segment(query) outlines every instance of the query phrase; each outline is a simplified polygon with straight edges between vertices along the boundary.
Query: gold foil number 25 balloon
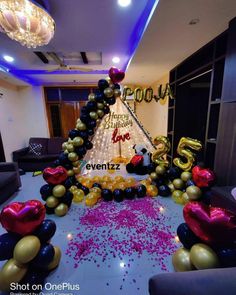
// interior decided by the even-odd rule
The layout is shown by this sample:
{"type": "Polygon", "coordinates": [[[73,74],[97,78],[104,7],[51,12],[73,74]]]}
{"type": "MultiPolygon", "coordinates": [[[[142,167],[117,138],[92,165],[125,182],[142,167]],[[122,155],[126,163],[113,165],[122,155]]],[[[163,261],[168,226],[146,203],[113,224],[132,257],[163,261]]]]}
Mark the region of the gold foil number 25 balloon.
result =
{"type": "Polygon", "coordinates": [[[154,143],[156,146],[161,145],[161,146],[157,151],[153,153],[152,158],[152,160],[155,164],[168,167],[169,165],[169,161],[165,159],[165,157],[164,156],[169,152],[171,147],[170,142],[168,138],[164,136],[159,136],[154,139],[154,143]]]}
{"type": "Polygon", "coordinates": [[[188,171],[191,169],[195,160],[195,155],[190,149],[194,150],[199,151],[202,149],[202,145],[200,141],[187,137],[182,137],[179,142],[177,149],[177,154],[185,158],[187,161],[183,162],[181,158],[175,158],[173,161],[175,165],[183,170],[188,171]]]}

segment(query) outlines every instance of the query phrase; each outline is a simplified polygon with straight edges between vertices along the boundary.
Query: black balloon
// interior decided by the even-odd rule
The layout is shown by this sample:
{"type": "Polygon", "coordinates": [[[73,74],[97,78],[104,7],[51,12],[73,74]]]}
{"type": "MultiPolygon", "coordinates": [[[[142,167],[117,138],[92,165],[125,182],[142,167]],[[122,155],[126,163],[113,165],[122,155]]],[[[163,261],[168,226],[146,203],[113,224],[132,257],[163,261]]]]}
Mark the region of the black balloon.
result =
{"type": "Polygon", "coordinates": [[[131,187],[126,188],[124,191],[126,200],[127,199],[134,199],[136,194],[136,192],[135,188],[131,187]]]}
{"type": "Polygon", "coordinates": [[[186,182],[186,187],[191,186],[196,184],[194,183],[193,180],[192,181],[191,179],[186,182]]]}
{"type": "Polygon", "coordinates": [[[101,103],[104,101],[104,97],[105,98],[103,93],[97,93],[95,99],[96,102],[101,103]]]}
{"type": "Polygon", "coordinates": [[[87,140],[89,135],[87,131],[78,131],[78,136],[84,139],[85,140],[87,140]]]}
{"type": "Polygon", "coordinates": [[[86,141],[85,144],[86,149],[90,150],[91,149],[93,148],[93,145],[91,141],[86,141]]]}
{"type": "Polygon", "coordinates": [[[79,146],[81,147],[77,147],[75,150],[75,151],[78,155],[79,156],[84,156],[85,155],[87,151],[85,146],[79,146]]]}
{"type": "Polygon", "coordinates": [[[138,185],[140,186],[136,187],[137,197],[140,198],[145,197],[147,189],[146,188],[144,185],[138,185]]]}
{"type": "Polygon", "coordinates": [[[31,261],[31,265],[32,265],[36,268],[45,268],[52,262],[55,252],[54,247],[50,244],[43,244],[40,249],[36,257],[31,261]]]}
{"type": "Polygon", "coordinates": [[[111,111],[110,110],[109,106],[104,106],[103,110],[105,114],[107,114],[111,111]]]}
{"type": "Polygon", "coordinates": [[[46,214],[51,215],[55,213],[54,210],[54,208],[51,208],[49,207],[45,204],[44,206],[46,210],[46,214]]]}
{"type": "Polygon", "coordinates": [[[48,242],[54,235],[56,231],[56,224],[53,220],[47,219],[46,218],[36,230],[33,234],[37,236],[40,240],[43,243],[48,242]]]}
{"type": "Polygon", "coordinates": [[[67,191],[65,195],[61,198],[60,199],[61,203],[63,203],[67,205],[69,207],[71,206],[73,198],[73,194],[69,191],[67,191]]]}
{"type": "Polygon", "coordinates": [[[76,184],[74,184],[78,187],[77,188],[81,189],[82,185],[80,182],[76,182],[76,184]]]}
{"type": "Polygon", "coordinates": [[[53,163],[53,167],[56,167],[60,165],[60,163],[59,159],[55,160],[53,163]]]}
{"type": "Polygon", "coordinates": [[[235,267],[236,265],[236,248],[224,248],[226,249],[222,249],[218,251],[217,250],[217,255],[220,261],[221,266],[226,267],[235,267]]]}
{"type": "Polygon", "coordinates": [[[105,202],[106,201],[112,201],[113,197],[112,191],[108,189],[103,189],[101,195],[105,202]]]}
{"type": "Polygon", "coordinates": [[[160,185],[158,188],[158,194],[163,197],[166,197],[171,195],[171,191],[169,187],[166,185],[160,185]]]}
{"type": "Polygon", "coordinates": [[[93,129],[90,129],[87,131],[89,136],[95,135],[94,134],[94,133],[93,129]]]}
{"type": "Polygon", "coordinates": [[[113,192],[114,200],[117,202],[122,202],[124,198],[124,191],[121,189],[115,189],[113,192]]]}
{"type": "Polygon", "coordinates": [[[102,91],[107,88],[109,87],[109,82],[108,84],[107,80],[103,79],[100,79],[98,82],[98,88],[102,91]]]}
{"type": "Polygon", "coordinates": [[[150,173],[155,171],[156,166],[153,162],[149,164],[147,168],[148,170],[149,175],[150,173]]]}
{"type": "Polygon", "coordinates": [[[59,155],[59,159],[58,157],[60,164],[60,165],[65,166],[63,165],[70,164],[70,162],[68,158],[68,154],[66,154],[63,152],[59,155]]]}
{"type": "Polygon", "coordinates": [[[183,223],[179,225],[177,229],[177,234],[180,241],[186,249],[191,249],[192,246],[197,243],[201,243],[201,241],[191,230],[186,223],[183,223]]]}
{"type": "Polygon", "coordinates": [[[172,167],[168,169],[166,173],[168,178],[171,180],[173,180],[177,178],[180,178],[181,172],[181,170],[177,167],[172,167]]]}
{"type": "Polygon", "coordinates": [[[52,195],[53,186],[48,184],[43,185],[40,189],[40,193],[43,200],[46,201],[47,197],[51,195],[52,195]]]}
{"type": "Polygon", "coordinates": [[[69,176],[71,177],[68,177],[65,181],[63,185],[67,188],[65,189],[69,189],[71,186],[76,184],[76,178],[73,176],[69,176]]]}
{"type": "Polygon", "coordinates": [[[158,179],[154,179],[156,180],[154,181],[157,187],[159,188],[159,186],[161,186],[165,184],[165,180],[162,178],[156,178],[158,179]]]}
{"type": "Polygon", "coordinates": [[[6,233],[0,236],[0,261],[5,260],[7,260],[13,257],[13,254],[14,248],[17,243],[21,238],[21,237],[12,233],[6,233]]]}
{"type": "Polygon", "coordinates": [[[79,136],[79,131],[75,129],[73,129],[69,131],[69,136],[72,140],[73,139],[78,136],[79,136]]]}
{"type": "Polygon", "coordinates": [[[81,109],[81,114],[88,114],[89,112],[89,111],[86,106],[83,106],[81,109]]]}
{"type": "Polygon", "coordinates": [[[94,183],[92,187],[97,187],[101,189],[102,189],[102,188],[101,184],[97,183],[94,183]]]}
{"type": "Polygon", "coordinates": [[[96,127],[96,120],[90,120],[87,125],[88,127],[88,129],[92,129],[96,127]]]}
{"type": "Polygon", "coordinates": [[[114,105],[116,102],[116,98],[115,97],[111,97],[111,98],[106,99],[106,102],[110,105],[114,105]]]}
{"type": "Polygon", "coordinates": [[[88,124],[89,120],[90,122],[90,118],[89,114],[82,113],[80,116],[80,119],[83,123],[88,124]]]}
{"type": "Polygon", "coordinates": [[[83,190],[83,191],[86,196],[89,192],[89,188],[87,188],[87,187],[82,185],[80,189],[83,190]]]}
{"type": "Polygon", "coordinates": [[[89,112],[90,111],[96,111],[97,109],[97,103],[94,101],[89,101],[86,106],[89,112]]]}
{"type": "Polygon", "coordinates": [[[120,85],[117,83],[114,84],[114,89],[120,89],[120,85]]]}

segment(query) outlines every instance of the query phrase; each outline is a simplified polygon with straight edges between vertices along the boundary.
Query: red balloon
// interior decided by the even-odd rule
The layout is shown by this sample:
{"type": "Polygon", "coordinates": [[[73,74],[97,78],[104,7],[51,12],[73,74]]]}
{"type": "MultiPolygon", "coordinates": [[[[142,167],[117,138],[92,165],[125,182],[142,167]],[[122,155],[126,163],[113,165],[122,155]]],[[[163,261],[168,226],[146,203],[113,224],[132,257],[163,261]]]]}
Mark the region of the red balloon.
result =
{"type": "Polygon", "coordinates": [[[125,72],[115,67],[111,67],[113,68],[110,68],[109,72],[109,76],[111,79],[113,83],[117,83],[121,82],[124,78],[125,76],[125,72]]]}
{"type": "Polygon", "coordinates": [[[63,167],[61,166],[57,166],[59,167],[53,168],[49,167],[44,169],[43,173],[43,177],[45,181],[49,184],[56,185],[60,184],[66,180],[68,176],[67,174],[67,170],[63,167]]]}
{"type": "Polygon", "coordinates": [[[24,203],[22,202],[15,202],[8,205],[2,209],[0,216],[0,221],[2,225],[7,231],[19,234],[23,236],[30,234],[41,224],[45,217],[46,210],[44,206],[40,201],[36,200],[31,200],[24,203]]]}
{"type": "Polygon", "coordinates": [[[198,237],[203,241],[208,244],[213,245],[226,245],[230,244],[236,240],[236,216],[232,213],[222,208],[214,207],[209,207],[203,203],[197,202],[190,202],[184,206],[183,212],[184,218],[187,224],[194,233],[198,237]]]}
{"type": "Polygon", "coordinates": [[[195,166],[192,170],[192,178],[194,182],[197,186],[201,188],[206,187],[211,187],[215,180],[215,175],[213,171],[207,168],[202,168],[198,166],[195,166]]]}

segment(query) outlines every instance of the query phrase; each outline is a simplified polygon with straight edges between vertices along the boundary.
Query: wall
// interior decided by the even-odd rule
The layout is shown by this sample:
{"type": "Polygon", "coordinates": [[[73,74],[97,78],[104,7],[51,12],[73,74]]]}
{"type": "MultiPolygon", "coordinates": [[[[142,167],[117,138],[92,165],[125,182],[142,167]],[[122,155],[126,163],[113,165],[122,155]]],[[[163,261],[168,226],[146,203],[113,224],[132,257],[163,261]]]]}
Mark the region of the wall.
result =
{"type": "Polygon", "coordinates": [[[2,137],[6,161],[11,161],[12,159],[11,155],[13,151],[21,148],[27,146],[29,138],[34,136],[37,137],[48,137],[49,135],[46,116],[45,106],[41,87],[25,87],[19,88],[4,81],[0,81],[0,91],[3,95],[0,99],[0,129],[2,137]]]}
{"type": "MultiPolygon", "coordinates": [[[[167,136],[168,111],[168,101],[167,99],[164,105],[162,105],[159,100],[159,102],[154,101],[153,99],[150,103],[143,101],[141,103],[137,103],[136,106],[136,112],[137,116],[143,125],[145,129],[149,132],[152,138],[153,138],[159,135],[163,135],[167,136]]],[[[151,85],[150,85],[153,89],[154,90],[154,94],[157,94],[157,90],[158,86],[162,84],[164,88],[166,83],[170,82],[169,81],[169,76],[167,73],[166,75],[157,81],[156,81],[151,85]]]]}

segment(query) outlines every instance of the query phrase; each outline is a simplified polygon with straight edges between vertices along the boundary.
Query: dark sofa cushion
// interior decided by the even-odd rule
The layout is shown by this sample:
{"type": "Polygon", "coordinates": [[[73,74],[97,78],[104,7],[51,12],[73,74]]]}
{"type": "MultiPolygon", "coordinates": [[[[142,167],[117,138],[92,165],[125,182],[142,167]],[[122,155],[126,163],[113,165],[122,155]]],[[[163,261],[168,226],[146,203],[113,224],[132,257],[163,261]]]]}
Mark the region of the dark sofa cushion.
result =
{"type": "Polygon", "coordinates": [[[44,155],[48,153],[47,147],[48,145],[48,140],[50,139],[46,138],[30,138],[29,143],[30,144],[36,143],[37,144],[41,144],[42,146],[41,155],[44,155]]]}
{"type": "Polygon", "coordinates": [[[58,154],[43,155],[37,156],[30,154],[26,154],[28,155],[22,156],[19,160],[19,162],[26,162],[28,163],[33,162],[31,163],[36,162],[42,162],[53,161],[57,159],[58,158],[58,154]]]}
{"type": "Polygon", "coordinates": [[[48,145],[47,150],[48,154],[57,154],[55,153],[59,154],[62,150],[62,143],[66,141],[64,138],[50,138],[48,141],[48,145]]]}
{"type": "Polygon", "coordinates": [[[9,184],[15,180],[17,176],[17,173],[15,172],[0,172],[0,188],[2,188],[9,184]]]}

